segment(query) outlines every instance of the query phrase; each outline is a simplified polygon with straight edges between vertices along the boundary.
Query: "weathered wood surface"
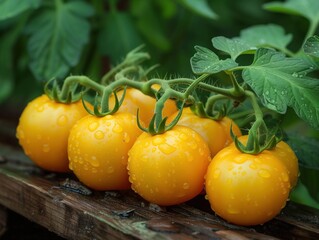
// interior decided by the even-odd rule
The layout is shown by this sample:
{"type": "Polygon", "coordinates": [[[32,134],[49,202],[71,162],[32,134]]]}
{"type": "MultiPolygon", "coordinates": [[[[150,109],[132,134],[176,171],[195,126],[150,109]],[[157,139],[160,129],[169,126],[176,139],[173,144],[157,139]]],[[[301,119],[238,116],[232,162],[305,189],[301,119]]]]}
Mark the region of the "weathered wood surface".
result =
{"type": "Polygon", "coordinates": [[[67,239],[192,239],[301,239],[319,239],[319,211],[292,203],[288,204],[279,216],[264,225],[253,227],[241,227],[230,224],[217,217],[210,209],[207,202],[202,195],[187,203],[172,207],[162,208],[150,204],[131,191],[111,192],[89,192],[85,190],[72,191],[64,186],[67,180],[76,180],[73,175],[62,175],[44,172],[31,163],[19,148],[12,146],[13,138],[1,136],[0,141],[0,174],[0,231],[5,229],[6,208],[10,209],[41,225],[67,239]]]}

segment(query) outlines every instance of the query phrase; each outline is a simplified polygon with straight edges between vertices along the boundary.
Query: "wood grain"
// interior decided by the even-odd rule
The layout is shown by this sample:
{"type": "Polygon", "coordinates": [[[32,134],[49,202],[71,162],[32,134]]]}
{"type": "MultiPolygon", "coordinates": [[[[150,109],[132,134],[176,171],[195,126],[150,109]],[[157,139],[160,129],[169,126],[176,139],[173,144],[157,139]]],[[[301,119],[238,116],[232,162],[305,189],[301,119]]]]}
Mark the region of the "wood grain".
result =
{"type": "Polygon", "coordinates": [[[131,191],[87,192],[65,187],[66,180],[79,184],[73,174],[55,174],[42,171],[31,163],[19,148],[13,147],[6,144],[0,144],[0,205],[0,227],[6,224],[1,219],[7,208],[12,210],[67,239],[188,239],[315,239],[319,239],[319,215],[319,211],[292,203],[288,204],[279,216],[262,226],[249,227],[242,227],[230,224],[222,220],[213,213],[204,197],[200,196],[184,204],[176,206],[163,208],[150,204],[131,191]]]}

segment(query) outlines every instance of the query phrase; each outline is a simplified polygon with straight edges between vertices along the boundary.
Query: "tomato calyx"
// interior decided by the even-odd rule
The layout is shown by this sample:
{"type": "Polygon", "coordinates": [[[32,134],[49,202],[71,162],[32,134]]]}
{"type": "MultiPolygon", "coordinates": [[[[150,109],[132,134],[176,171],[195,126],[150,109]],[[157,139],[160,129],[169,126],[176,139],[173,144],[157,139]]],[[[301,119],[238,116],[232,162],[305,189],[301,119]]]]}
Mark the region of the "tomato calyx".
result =
{"type": "Polygon", "coordinates": [[[81,88],[83,90],[83,87],[79,87],[78,83],[74,83],[69,87],[67,92],[62,94],[61,88],[60,88],[56,79],[51,79],[45,84],[44,89],[45,94],[52,100],[56,102],[68,104],[79,101],[81,99],[82,95],[82,91],[78,90],[81,88]]]}
{"type": "Polygon", "coordinates": [[[231,127],[231,136],[237,149],[244,153],[246,153],[256,155],[260,153],[265,150],[272,149],[283,139],[275,134],[279,131],[276,129],[269,130],[263,120],[256,120],[248,133],[248,139],[246,145],[243,144],[233,132],[231,127]]]}
{"type": "Polygon", "coordinates": [[[118,98],[117,93],[116,91],[113,91],[115,101],[114,103],[114,107],[111,109],[109,109],[108,102],[109,102],[109,98],[103,98],[104,94],[102,97],[102,100],[98,95],[98,93],[95,97],[93,106],[93,111],[89,108],[85,102],[83,97],[82,96],[82,101],[83,105],[87,112],[98,117],[102,117],[107,115],[111,115],[117,112],[124,100],[126,92],[126,87],[124,87],[123,92],[123,93],[120,99],[118,98]]]}
{"type": "Polygon", "coordinates": [[[178,113],[174,119],[167,125],[166,124],[168,117],[160,118],[160,121],[157,117],[157,113],[154,114],[148,126],[149,127],[144,127],[140,121],[139,113],[139,109],[137,112],[137,124],[138,126],[141,130],[150,134],[153,135],[161,134],[171,129],[177,124],[179,120],[182,115],[183,110],[185,102],[184,100],[183,102],[179,108],[177,109],[179,110],[178,113]]]}

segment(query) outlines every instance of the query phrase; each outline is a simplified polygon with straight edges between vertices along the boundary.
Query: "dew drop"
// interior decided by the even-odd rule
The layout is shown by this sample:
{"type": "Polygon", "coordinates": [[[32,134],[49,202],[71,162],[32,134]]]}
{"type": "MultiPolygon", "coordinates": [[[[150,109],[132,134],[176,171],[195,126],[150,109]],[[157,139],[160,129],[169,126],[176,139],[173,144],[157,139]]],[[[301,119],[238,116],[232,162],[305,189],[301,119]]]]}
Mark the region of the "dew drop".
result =
{"type": "Polygon", "coordinates": [[[57,124],[60,126],[65,126],[67,124],[68,120],[67,116],[66,115],[63,115],[59,116],[57,120],[57,124]]]}
{"type": "Polygon", "coordinates": [[[46,153],[50,152],[50,148],[49,144],[43,144],[42,149],[42,151],[46,153]]]}
{"type": "Polygon", "coordinates": [[[239,210],[231,206],[230,205],[227,209],[227,212],[230,214],[238,214],[241,212],[239,210]]]}
{"type": "Polygon", "coordinates": [[[180,139],[183,140],[187,140],[188,138],[186,134],[182,133],[180,133],[179,136],[180,139]]]}
{"type": "Polygon", "coordinates": [[[292,77],[298,77],[298,73],[294,72],[292,75],[292,77]]]}
{"type": "Polygon", "coordinates": [[[209,200],[209,197],[206,193],[205,198],[207,200],[209,200]]]}
{"type": "Polygon", "coordinates": [[[281,176],[282,174],[282,178],[283,182],[288,182],[289,181],[289,177],[287,173],[282,173],[281,176]]]}
{"type": "Polygon", "coordinates": [[[267,95],[269,95],[269,91],[268,90],[264,93],[267,95]]]}
{"type": "Polygon", "coordinates": [[[44,107],[41,105],[42,106],[37,106],[36,109],[38,112],[43,112],[44,111],[44,107]]]}
{"type": "Polygon", "coordinates": [[[88,129],[93,132],[94,131],[98,128],[99,124],[97,122],[93,122],[89,124],[88,129]]]}
{"type": "Polygon", "coordinates": [[[216,169],[213,174],[213,178],[216,179],[220,176],[221,170],[220,169],[216,169]]]}
{"type": "Polygon", "coordinates": [[[114,168],[110,166],[107,168],[107,173],[110,174],[114,172],[114,168]]]}
{"type": "Polygon", "coordinates": [[[17,130],[17,138],[22,140],[25,139],[25,134],[23,130],[22,131],[20,127],[18,127],[17,130]]]}
{"type": "Polygon", "coordinates": [[[184,185],[182,186],[184,190],[185,189],[186,190],[190,188],[190,187],[189,183],[186,182],[182,184],[184,185]]]}
{"type": "Polygon", "coordinates": [[[157,146],[165,142],[165,140],[163,138],[159,137],[155,137],[152,141],[153,145],[157,146]]]}
{"type": "Polygon", "coordinates": [[[90,160],[90,164],[94,167],[99,167],[100,165],[100,163],[96,156],[92,156],[90,160]]]}
{"type": "Polygon", "coordinates": [[[115,124],[115,125],[112,130],[114,130],[112,131],[116,133],[120,133],[124,130],[123,129],[119,124],[115,124]]]}
{"type": "Polygon", "coordinates": [[[69,166],[69,168],[72,172],[74,170],[73,165],[70,161],[69,166]]]}
{"type": "Polygon", "coordinates": [[[101,131],[99,130],[95,132],[94,135],[96,139],[103,139],[104,137],[104,133],[101,131]]]}
{"type": "Polygon", "coordinates": [[[175,147],[170,145],[166,143],[162,143],[164,144],[160,144],[159,147],[160,151],[161,151],[165,154],[169,154],[173,153],[176,149],[175,147]]]}
{"type": "Polygon", "coordinates": [[[257,165],[253,163],[249,165],[250,168],[255,170],[256,168],[257,170],[257,165]]]}
{"type": "Polygon", "coordinates": [[[128,133],[126,132],[124,132],[123,141],[125,143],[129,143],[130,141],[130,137],[128,133]]]}
{"type": "Polygon", "coordinates": [[[269,178],[271,176],[269,172],[270,171],[264,170],[266,169],[261,169],[258,173],[259,176],[263,178],[269,178]]]}

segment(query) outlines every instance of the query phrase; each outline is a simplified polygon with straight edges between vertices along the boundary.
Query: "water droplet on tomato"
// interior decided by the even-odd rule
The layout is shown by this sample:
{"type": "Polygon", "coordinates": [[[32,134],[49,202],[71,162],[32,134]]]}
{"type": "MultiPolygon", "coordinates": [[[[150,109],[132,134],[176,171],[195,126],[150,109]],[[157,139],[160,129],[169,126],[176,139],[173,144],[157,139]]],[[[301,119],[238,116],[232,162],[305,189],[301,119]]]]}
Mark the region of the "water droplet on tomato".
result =
{"type": "Polygon", "coordinates": [[[253,163],[249,165],[250,168],[254,170],[258,168],[256,164],[253,163]]]}
{"type": "Polygon", "coordinates": [[[228,205],[227,212],[230,214],[239,214],[240,212],[241,211],[237,209],[230,205],[229,207],[228,205]]]}
{"type": "Polygon", "coordinates": [[[112,130],[112,131],[116,133],[120,133],[124,130],[123,129],[119,124],[115,124],[115,125],[112,130]]]}
{"type": "Polygon", "coordinates": [[[180,133],[179,136],[180,139],[184,141],[188,140],[188,136],[186,134],[182,133],[180,133]]]}
{"type": "Polygon", "coordinates": [[[204,152],[203,148],[199,148],[198,151],[201,156],[205,155],[204,154],[204,152]]]}
{"type": "Polygon", "coordinates": [[[237,157],[238,158],[234,158],[234,162],[238,163],[242,163],[246,161],[245,158],[237,157]]]}
{"type": "Polygon", "coordinates": [[[107,173],[110,174],[114,172],[115,171],[113,167],[111,166],[110,165],[107,169],[107,173]]]}
{"type": "Polygon", "coordinates": [[[281,174],[283,182],[288,182],[289,181],[289,177],[287,173],[284,172],[281,174]]]}
{"type": "Polygon", "coordinates": [[[104,133],[101,131],[99,130],[95,132],[94,135],[96,139],[100,140],[104,138],[104,133]]]}
{"type": "Polygon", "coordinates": [[[169,154],[173,153],[176,149],[175,147],[170,145],[166,143],[162,143],[164,144],[159,145],[159,149],[165,154],[169,154]]]}
{"type": "Polygon", "coordinates": [[[68,120],[67,116],[66,115],[63,115],[59,116],[57,120],[57,124],[60,126],[65,126],[67,124],[68,120]]]}
{"type": "Polygon", "coordinates": [[[262,169],[258,172],[258,175],[263,178],[269,178],[271,175],[268,170],[262,169]]]}
{"type": "Polygon", "coordinates": [[[36,106],[36,110],[39,112],[43,112],[44,110],[44,108],[41,104],[40,106],[36,106]]]}
{"type": "Polygon", "coordinates": [[[21,140],[25,139],[25,134],[23,130],[22,131],[20,126],[18,126],[16,135],[18,139],[22,139],[21,140]]]}
{"type": "Polygon", "coordinates": [[[72,172],[74,170],[72,162],[70,162],[69,164],[69,168],[72,172]]]}
{"type": "Polygon", "coordinates": [[[97,173],[97,169],[96,168],[92,168],[91,172],[93,173],[97,173]]]}
{"type": "Polygon", "coordinates": [[[49,144],[43,144],[42,146],[42,150],[43,152],[47,153],[50,151],[50,147],[49,144]]]}
{"type": "Polygon", "coordinates": [[[157,146],[165,142],[165,139],[160,136],[155,136],[152,141],[153,145],[157,146]]]}
{"type": "Polygon", "coordinates": [[[92,156],[89,162],[90,162],[90,164],[94,167],[99,167],[100,165],[100,163],[96,156],[92,156]]]}
{"type": "Polygon", "coordinates": [[[186,182],[182,184],[184,185],[182,186],[184,190],[185,189],[186,190],[190,188],[190,187],[189,183],[186,182]]]}
{"type": "Polygon", "coordinates": [[[209,196],[206,194],[204,198],[207,200],[209,200],[209,196]]]}
{"type": "Polygon", "coordinates": [[[94,131],[98,128],[99,124],[97,122],[93,122],[89,124],[88,129],[93,132],[94,131]]]}
{"type": "Polygon", "coordinates": [[[128,133],[126,132],[124,132],[123,141],[125,143],[129,143],[130,141],[130,137],[128,133]]]}
{"type": "Polygon", "coordinates": [[[213,178],[216,179],[220,176],[221,170],[220,169],[216,169],[213,174],[213,178]]]}

